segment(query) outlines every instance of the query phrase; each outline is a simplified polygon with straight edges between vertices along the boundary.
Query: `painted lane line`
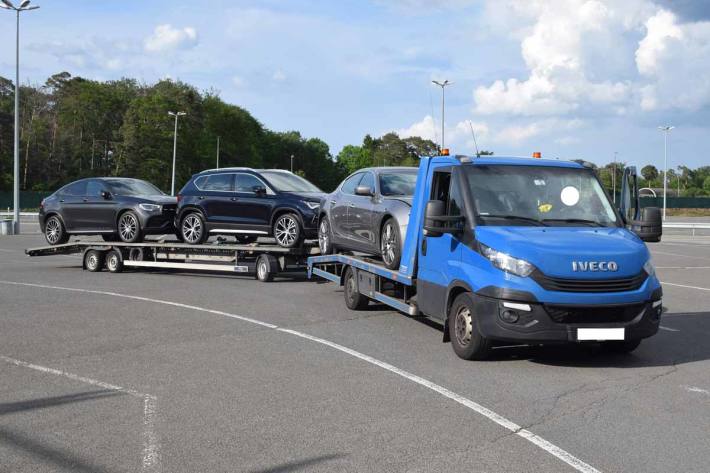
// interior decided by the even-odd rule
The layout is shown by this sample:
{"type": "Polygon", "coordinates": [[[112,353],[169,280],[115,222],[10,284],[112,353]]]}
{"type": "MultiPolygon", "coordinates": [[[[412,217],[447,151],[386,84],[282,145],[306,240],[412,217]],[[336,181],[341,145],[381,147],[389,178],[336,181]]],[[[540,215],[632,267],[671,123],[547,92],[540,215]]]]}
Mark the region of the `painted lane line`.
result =
{"type": "Polygon", "coordinates": [[[683,385],[682,386],[685,390],[689,392],[702,394],[706,395],[710,395],[710,391],[708,390],[693,386],[683,385]]]}
{"type": "Polygon", "coordinates": [[[673,253],[658,251],[653,251],[652,254],[658,254],[671,256],[682,257],[691,259],[695,259],[710,260],[710,258],[706,257],[698,256],[693,256],[681,254],[673,253]]]}
{"type": "Polygon", "coordinates": [[[663,326],[659,326],[660,329],[672,332],[680,332],[680,330],[667,327],[663,326]]]}
{"type": "Polygon", "coordinates": [[[398,375],[438,393],[443,396],[460,404],[489,419],[515,434],[527,440],[571,466],[578,471],[586,473],[600,473],[595,468],[560,448],[489,409],[467,398],[453,392],[437,384],[370,356],[327,340],[289,329],[278,328],[275,330],[294,335],[333,348],[398,375]]]}
{"type": "Polygon", "coordinates": [[[444,387],[375,358],[333,342],[290,329],[281,328],[276,325],[229,313],[175,302],[117,293],[113,292],[82,289],[0,280],[0,284],[34,287],[110,296],[174,306],[207,313],[215,314],[251,323],[322,344],[389,371],[427,388],[470,409],[534,444],[543,450],[566,463],[581,473],[601,473],[597,469],[562,449],[491,410],[465,397],[451,391],[444,387]]]}
{"type": "Polygon", "coordinates": [[[47,374],[63,377],[86,384],[129,395],[143,400],[143,438],[142,461],[143,471],[150,472],[156,472],[160,471],[159,439],[155,427],[155,419],[157,415],[157,397],[153,395],[139,392],[135,390],[78,375],[61,370],[38,365],[8,357],[4,355],[0,355],[0,360],[4,361],[15,366],[27,368],[47,374]]]}
{"type": "Polygon", "coordinates": [[[678,284],[665,282],[661,282],[661,284],[666,285],[678,287],[680,287],[692,289],[706,291],[710,291],[710,288],[708,288],[693,286],[678,284]]]}

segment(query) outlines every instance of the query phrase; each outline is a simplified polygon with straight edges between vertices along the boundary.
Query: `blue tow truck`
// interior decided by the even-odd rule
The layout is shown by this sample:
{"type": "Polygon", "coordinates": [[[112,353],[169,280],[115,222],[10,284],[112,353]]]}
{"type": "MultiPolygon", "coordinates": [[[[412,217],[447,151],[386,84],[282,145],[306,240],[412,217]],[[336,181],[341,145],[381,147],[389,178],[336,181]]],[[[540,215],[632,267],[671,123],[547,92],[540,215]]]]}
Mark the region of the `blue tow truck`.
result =
{"type": "Polygon", "coordinates": [[[600,343],[608,350],[621,353],[635,350],[643,339],[658,333],[662,309],[662,289],[644,241],[661,240],[661,217],[657,208],[640,208],[636,172],[632,166],[624,171],[618,206],[614,204],[591,167],[583,163],[546,159],[484,156],[480,157],[441,155],[421,159],[408,227],[403,243],[400,269],[388,270],[376,258],[347,254],[314,256],[307,259],[308,277],[318,276],[344,286],[345,305],[354,310],[362,309],[373,299],[412,316],[422,316],[444,323],[444,342],[451,342],[456,355],[465,359],[485,359],[495,344],[600,343]]]}

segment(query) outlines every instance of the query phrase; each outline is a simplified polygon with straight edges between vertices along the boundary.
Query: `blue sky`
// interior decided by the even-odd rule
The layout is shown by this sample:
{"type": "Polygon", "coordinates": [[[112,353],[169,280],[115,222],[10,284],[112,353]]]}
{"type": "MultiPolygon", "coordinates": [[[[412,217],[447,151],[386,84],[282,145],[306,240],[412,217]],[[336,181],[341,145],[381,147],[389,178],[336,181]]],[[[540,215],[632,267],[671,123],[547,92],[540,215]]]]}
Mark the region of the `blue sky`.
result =
{"type": "MultiPolygon", "coordinates": [[[[447,78],[455,83],[447,89],[446,142],[457,153],[473,151],[469,121],[476,130],[479,146],[502,155],[527,155],[540,150],[545,157],[582,158],[601,164],[611,160],[616,150],[620,160],[638,165],[663,163],[663,141],[657,125],[672,124],[670,165],[710,166],[710,9],[695,1],[651,1],[553,0],[538,2],[521,0],[237,1],[37,1],[42,9],[22,14],[22,82],[42,83],[50,74],[65,70],[75,75],[101,80],[129,76],[150,83],[164,77],[177,78],[203,89],[217,89],[224,100],[244,107],[272,130],[300,130],[305,136],[325,139],[334,155],[346,144],[359,144],[365,134],[380,135],[390,130],[440,140],[440,91],[430,80],[447,78]]],[[[4,45],[14,45],[14,18],[10,12],[0,11],[0,39],[4,45]]],[[[14,47],[0,50],[0,75],[11,78],[14,73],[14,47]]]]}

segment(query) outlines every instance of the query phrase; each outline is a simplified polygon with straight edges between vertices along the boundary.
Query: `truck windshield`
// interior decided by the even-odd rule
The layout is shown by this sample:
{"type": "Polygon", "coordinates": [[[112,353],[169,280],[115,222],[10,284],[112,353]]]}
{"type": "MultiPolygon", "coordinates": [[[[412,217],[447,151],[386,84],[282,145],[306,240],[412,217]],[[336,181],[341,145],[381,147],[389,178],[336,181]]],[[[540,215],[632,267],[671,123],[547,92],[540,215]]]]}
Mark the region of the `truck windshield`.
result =
{"type": "Polygon", "coordinates": [[[587,169],[555,167],[508,165],[464,166],[476,213],[477,225],[519,226],[618,226],[616,213],[593,172],[587,169]]]}

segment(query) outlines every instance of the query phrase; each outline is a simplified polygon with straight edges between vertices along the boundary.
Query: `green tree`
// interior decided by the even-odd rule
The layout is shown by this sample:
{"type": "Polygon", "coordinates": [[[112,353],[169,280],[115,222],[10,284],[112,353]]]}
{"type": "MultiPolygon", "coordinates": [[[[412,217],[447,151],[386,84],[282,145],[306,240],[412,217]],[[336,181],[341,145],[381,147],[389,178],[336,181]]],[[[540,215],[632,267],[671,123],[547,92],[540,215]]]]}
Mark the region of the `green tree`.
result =
{"type": "Polygon", "coordinates": [[[648,184],[658,178],[659,173],[656,167],[652,165],[645,165],[641,170],[641,174],[648,184]]]}

